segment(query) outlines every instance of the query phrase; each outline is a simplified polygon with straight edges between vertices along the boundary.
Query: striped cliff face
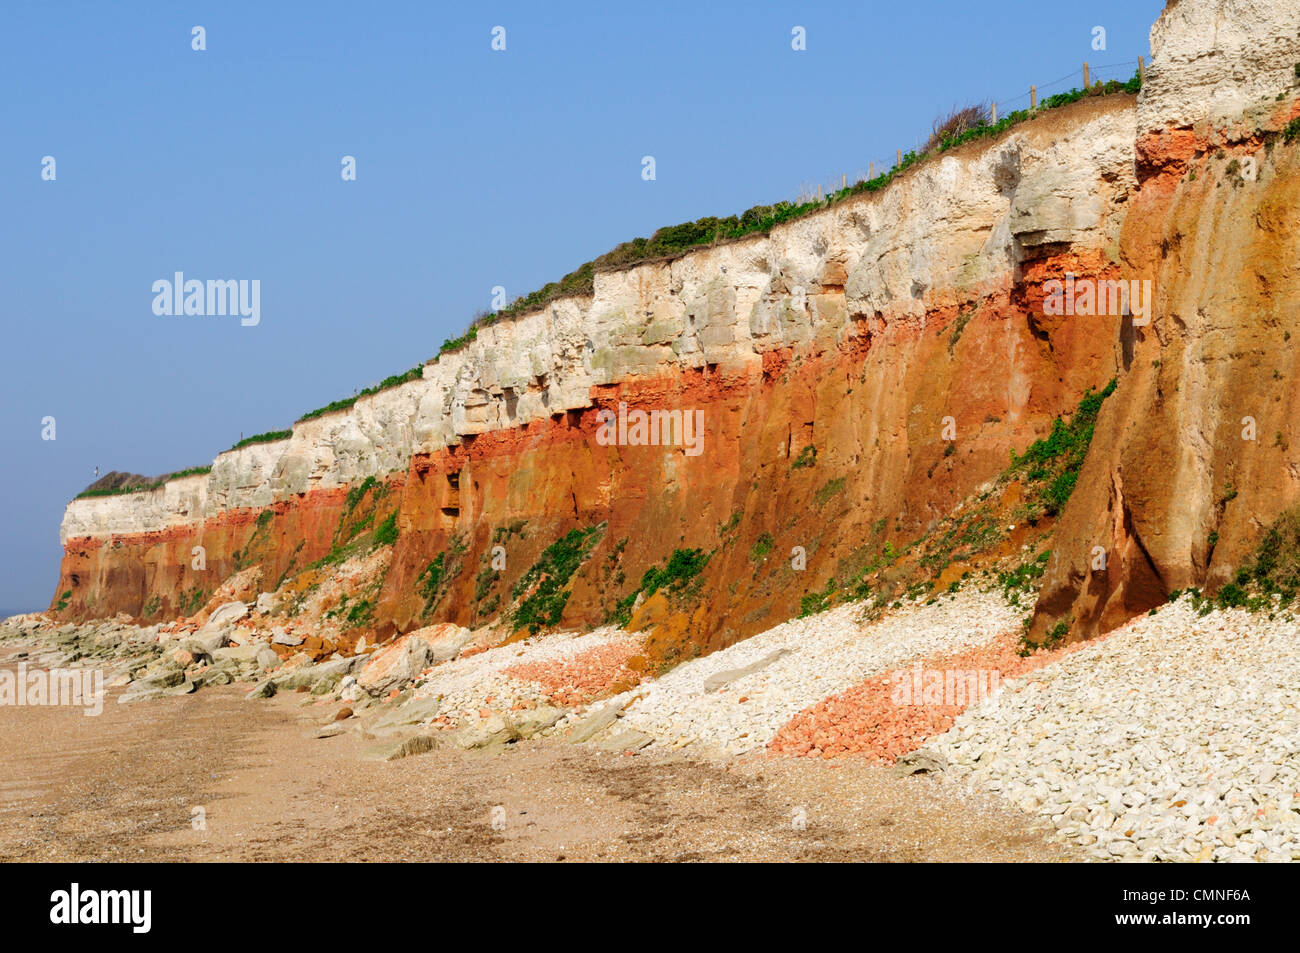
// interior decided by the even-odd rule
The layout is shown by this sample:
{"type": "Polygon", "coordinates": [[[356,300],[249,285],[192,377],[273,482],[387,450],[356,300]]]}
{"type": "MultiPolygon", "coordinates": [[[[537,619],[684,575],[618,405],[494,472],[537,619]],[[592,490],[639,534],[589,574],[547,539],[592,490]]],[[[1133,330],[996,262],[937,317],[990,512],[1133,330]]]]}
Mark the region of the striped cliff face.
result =
{"type": "Polygon", "coordinates": [[[571,530],[601,527],[563,608],[563,625],[601,622],[647,570],[683,548],[711,552],[696,612],[660,621],[669,640],[707,648],[735,640],[796,611],[805,586],[794,582],[790,553],[804,552],[806,580],[825,581],[869,545],[912,538],[1004,468],[1010,449],[1023,447],[1114,374],[1117,316],[1082,319],[1045,313],[1043,284],[1068,274],[1100,281],[1119,276],[1118,241],[1134,188],[1135,99],[1121,94],[1068,106],[914,168],[880,193],[856,197],[758,236],[598,276],[593,297],[556,301],[544,311],[484,328],[469,347],[425,367],[424,377],[358,401],[351,409],[297,424],[290,438],[222,454],[207,475],[180,479],[154,491],[73,501],[63,521],[65,556],[54,604],[71,618],[124,612],[158,618],[182,613],[233,573],[257,566],[268,590],[331,553],[349,516],[348,491],[372,477],[388,488],[373,521],[393,516],[396,539],[371,622],[383,635],[441,617],[471,625],[491,618],[492,595],[510,595],[545,550],[571,530]],[[620,413],[690,414],[696,429],[691,443],[602,438],[620,413]],[[440,556],[451,566],[432,614],[420,579],[440,556]],[[503,545],[505,568],[487,596],[476,577],[503,545]]]}
{"type": "Polygon", "coordinates": [[[1300,140],[1286,138],[1300,114],[1300,10],[1292,3],[1219,0],[1171,4],[1152,31],[1154,61],[1139,102],[1137,152],[1139,183],[1121,238],[1122,277],[1153,281],[1155,300],[1149,325],[1135,328],[1120,362],[1118,387],[1099,417],[1089,457],[1061,524],[1030,634],[1036,638],[1063,621],[1078,638],[1103,632],[1165,601],[1168,592],[1190,586],[1217,589],[1250,560],[1265,528],[1300,498],[1300,476],[1293,458],[1299,440],[1293,335],[1300,332],[1300,222],[1295,213],[1300,195],[1300,140]]]}

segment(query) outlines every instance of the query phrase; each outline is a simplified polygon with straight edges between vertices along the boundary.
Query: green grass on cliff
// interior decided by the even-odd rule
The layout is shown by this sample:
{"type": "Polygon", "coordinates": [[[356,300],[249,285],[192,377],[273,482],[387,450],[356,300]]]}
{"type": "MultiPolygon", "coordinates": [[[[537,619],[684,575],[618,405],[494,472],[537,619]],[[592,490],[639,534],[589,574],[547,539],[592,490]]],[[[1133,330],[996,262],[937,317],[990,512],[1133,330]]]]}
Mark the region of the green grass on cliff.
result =
{"type": "MultiPolygon", "coordinates": [[[[1232,580],[1226,583],[1211,597],[1194,588],[1186,590],[1193,607],[1203,616],[1216,608],[1244,608],[1251,612],[1269,611],[1271,619],[1273,611],[1292,606],[1300,592],[1300,507],[1293,507],[1281,513],[1265,532],[1251,560],[1237,570],[1232,580]]],[[[1177,600],[1182,593],[1176,590],[1169,595],[1170,601],[1177,600]]]]}
{"type": "Polygon", "coordinates": [[[296,422],[300,423],[321,417],[326,414],[347,409],[353,406],[358,400],[421,378],[423,373],[423,365],[418,365],[405,372],[386,378],[377,385],[363,389],[355,396],[338,400],[302,415],[296,422]]]}
{"type": "Polygon", "coordinates": [[[1249,570],[1249,580],[1269,594],[1278,593],[1287,604],[1300,592],[1300,509],[1293,508],[1286,511],[1276,520],[1265,534],[1256,552],[1254,561],[1249,570]]]}
{"type": "MultiPolygon", "coordinates": [[[[804,202],[781,201],[768,205],[756,205],[737,215],[703,218],[657,229],[649,238],[635,238],[582,265],[565,276],[515,300],[497,312],[477,314],[463,334],[443,342],[436,357],[460,351],[476,340],[478,328],[537,310],[558,298],[593,295],[596,272],[621,270],[646,261],[676,258],[695,250],[752,235],[769,233],[773,228],[814,213],[857,195],[879,192],[912,167],[969,142],[994,137],[1046,110],[1067,106],[1088,97],[1138,92],[1141,82],[1136,75],[1126,83],[1111,81],[1046,97],[1036,111],[1018,110],[994,123],[982,120],[975,127],[942,139],[929,151],[907,151],[895,168],[830,193],[823,200],[804,202]]],[[[385,379],[377,385],[303,414],[297,424],[352,407],[360,399],[423,377],[422,364],[385,379]]],[[[292,430],[266,432],[242,440],[230,449],[292,437],[292,430]]],[[[80,496],[101,496],[155,488],[159,485],[111,491],[89,491],[80,496]]],[[[1285,131],[1288,144],[1300,134],[1300,119],[1285,131]]],[[[1068,487],[1060,490],[1068,497],[1068,487]]]]}
{"type": "Polygon", "coordinates": [[[394,545],[399,537],[399,530],[396,524],[397,512],[395,508],[375,529],[373,537],[376,545],[394,545]]]}
{"type": "Polygon", "coordinates": [[[279,431],[271,431],[258,434],[242,439],[230,448],[231,452],[247,446],[262,443],[274,442],[287,439],[292,436],[292,430],[281,430],[279,431]]]}
{"type": "Polygon", "coordinates": [[[74,499],[84,499],[113,496],[154,490],[162,487],[165,483],[161,481],[149,484],[138,484],[109,489],[109,488],[86,490],[78,494],[74,499]]]}
{"type": "Polygon", "coordinates": [[[421,595],[425,603],[421,618],[427,618],[438,606],[449,589],[452,581],[460,574],[462,567],[462,557],[468,547],[466,542],[458,535],[453,535],[448,541],[448,548],[434,557],[416,579],[416,592],[421,595]]]}
{"type": "Polygon", "coordinates": [[[526,628],[534,635],[544,627],[552,627],[559,624],[571,593],[567,587],[573,575],[605,532],[606,524],[602,523],[585,529],[573,529],[545,549],[535,564],[522,576],[513,589],[513,597],[523,597],[513,615],[513,623],[516,628],[526,628]]]}
{"type": "Polygon", "coordinates": [[[803,618],[823,612],[830,608],[834,597],[838,589],[837,581],[832,577],[827,583],[825,590],[821,592],[814,591],[804,595],[801,599],[799,618],[803,618]]]}
{"type": "Polygon", "coordinates": [[[113,496],[155,490],[164,486],[169,481],[186,477],[200,475],[205,475],[211,472],[211,465],[191,468],[169,474],[150,483],[132,484],[116,488],[88,489],[76,495],[75,499],[81,499],[113,496]]]}
{"type": "Polygon", "coordinates": [[[944,138],[930,151],[907,151],[899,164],[872,179],[862,180],[827,195],[823,200],[798,203],[782,201],[769,205],[757,205],[738,215],[704,218],[658,229],[648,238],[635,238],[584,264],[560,279],[517,299],[496,313],[477,317],[463,335],[445,342],[438,355],[456,352],[476,340],[476,328],[537,310],[560,297],[593,295],[595,273],[624,269],[642,262],[677,257],[694,250],[756,234],[766,234],[779,225],[803,217],[860,194],[880,192],[911,167],[972,141],[997,136],[1047,110],[1063,107],[1089,97],[1138,92],[1141,85],[1137,74],[1127,82],[1099,82],[1086,89],[1075,89],[1045,98],[1036,111],[1018,110],[994,123],[984,121],[959,135],[944,138]]]}
{"type": "Polygon", "coordinates": [[[1049,435],[1036,441],[1019,457],[1012,451],[1009,475],[1024,475],[1027,485],[1024,515],[1033,523],[1041,514],[1056,515],[1061,511],[1072,494],[1092,440],[1097,416],[1104,400],[1114,392],[1117,380],[1113,379],[1099,392],[1087,391],[1069,422],[1057,417],[1049,435]]]}
{"type": "Polygon", "coordinates": [[[677,549],[663,567],[652,566],[646,570],[638,587],[617,603],[610,621],[620,626],[626,626],[630,620],[637,597],[643,595],[648,598],[661,590],[671,594],[688,591],[707,565],[712,555],[700,549],[677,549]]]}
{"type": "MultiPolygon", "coordinates": [[[[899,550],[887,539],[874,559],[868,546],[840,568],[842,585],[833,577],[821,591],[810,591],[801,598],[800,615],[818,613],[840,602],[873,599],[866,612],[869,617],[905,598],[915,600],[936,592],[941,577],[954,565],[970,567],[960,578],[967,579],[973,571],[992,572],[1010,602],[1019,605],[1023,596],[1034,593],[1045,571],[1050,552],[1036,551],[1041,540],[1034,542],[1021,564],[1009,566],[1003,559],[976,571],[977,563],[993,554],[1005,542],[1008,531],[991,488],[958,508],[932,528],[899,550]]],[[[1044,515],[1057,515],[1071,496],[1091,443],[1102,404],[1117,388],[1114,379],[1099,391],[1087,390],[1073,413],[1055,419],[1048,435],[1032,443],[1022,454],[1011,453],[1010,463],[997,480],[1000,486],[1019,480],[1023,487],[1023,498],[1012,517],[1012,523],[1037,523],[1044,515]]],[[[960,588],[961,580],[947,579],[949,592],[960,588]]],[[[882,534],[887,526],[881,520],[874,531],[882,534]]]]}

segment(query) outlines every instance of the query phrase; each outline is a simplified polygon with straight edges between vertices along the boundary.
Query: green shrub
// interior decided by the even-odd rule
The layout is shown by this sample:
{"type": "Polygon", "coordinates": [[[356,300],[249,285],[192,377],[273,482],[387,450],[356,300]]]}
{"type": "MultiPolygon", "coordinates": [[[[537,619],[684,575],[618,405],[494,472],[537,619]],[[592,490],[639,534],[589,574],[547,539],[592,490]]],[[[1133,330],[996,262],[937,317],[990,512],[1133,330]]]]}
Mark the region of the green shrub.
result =
{"type": "Polygon", "coordinates": [[[640,590],[648,597],[661,589],[678,589],[701,573],[711,558],[711,554],[706,553],[701,549],[678,549],[673,552],[664,568],[650,567],[643,575],[640,590]]]}
{"type": "Polygon", "coordinates": [[[443,579],[445,568],[445,553],[440,552],[428,565],[417,578],[417,587],[427,603],[433,601],[439,590],[443,579]]]}
{"type": "Polygon", "coordinates": [[[603,534],[605,527],[603,523],[583,530],[573,529],[545,549],[535,564],[523,575],[514,588],[512,595],[516,598],[529,593],[520,603],[514,614],[514,624],[535,634],[543,628],[558,625],[571,593],[567,588],[570,579],[603,534]]]}
{"type": "Polygon", "coordinates": [[[813,445],[806,445],[800,452],[792,463],[790,468],[792,471],[808,467],[815,466],[817,451],[813,445]]]}
{"type": "Polygon", "coordinates": [[[1069,621],[1061,620],[1047,632],[1043,643],[1045,648],[1054,648],[1065,639],[1069,632],[1071,624],[1069,621]]]}
{"type": "Polygon", "coordinates": [[[113,488],[103,488],[83,491],[77,495],[76,499],[96,498],[156,490],[165,484],[161,481],[145,484],[136,484],[113,488]]]}
{"type": "Polygon", "coordinates": [[[719,537],[727,536],[738,527],[743,516],[743,510],[736,510],[726,522],[718,525],[717,530],[719,537]]]}
{"type": "Polygon", "coordinates": [[[823,507],[831,498],[843,491],[846,484],[846,478],[840,477],[829,481],[818,490],[814,495],[813,500],[815,505],[819,508],[823,507]]]}
{"type": "Polygon", "coordinates": [[[183,591],[180,598],[178,609],[182,616],[192,616],[204,605],[205,593],[203,589],[196,587],[192,589],[183,591]]]}
{"type": "Polygon", "coordinates": [[[1234,582],[1224,585],[1217,594],[1216,601],[1221,608],[1234,608],[1246,606],[1248,596],[1246,592],[1241,586],[1234,582]]]}
{"type": "Polygon", "coordinates": [[[358,400],[409,382],[421,379],[423,375],[423,365],[418,365],[403,373],[387,377],[377,385],[363,389],[354,397],[340,399],[315,410],[309,412],[298,418],[298,423],[314,419],[326,414],[347,409],[354,405],[358,400]]]}
{"type": "Polygon", "coordinates": [[[499,573],[489,565],[482,568],[476,576],[474,598],[475,603],[481,602],[487,595],[498,579],[499,573]]]}
{"type": "Polygon", "coordinates": [[[1044,573],[1051,554],[1049,549],[1012,570],[999,572],[997,581],[1003,590],[1004,596],[1014,605],[1018,605],[1021,592],[1032,592],[1035,583],[1044,573]]]}
{"type": "Polygon", "coordinates": [[[350,488],[347,493],[345,499],[345,515],[350,514],[370,490],[375,486],[377,481],[374,476],[367,476],[361,483],[350,488]]]}
{"type": "Polygon", "coordinates": [[[292,430],[283,430],[281,431],[274,431],[258,434],[242,439],[231,448],[231,451],[240,449],[247,446],[255,444],[278,441],[290,438],[292,435],[292,430]]]}
{"type": "Polygon", "coordinates": [[[475,327],[471,327],[466,333],[457,338],[445,340],[439,349],[438,354],[439,356],[461,350],[476,340],[477,330],[475,327]]]}
{"type": "Polygon", "coordinates": [[[347,624],[354,628],[364,626],[372,620],[374,612],[374,606],[369,599],[363,599],[350,607],[345,617],[347,624]]]}
{"type": "Polygon", "coordinates": [[[1039,650],[1050,650],[1060,645],[1068,635],[1072,624],[1072,620],[1060,620],[1045,633],[1042,644],[1034,644],[1028,640],[1028,628],[1033,616],[1025,618],[1025,631],[1021,638],[1018,653],[1022,657],[1030,655],[1039,650]]]}
{"type": "Polygon", "coordinates": [[[991,120],[989,106],[983,102],[969,106],[955,109],[946,117],[936,119],[932,126],[932,132],[923,150],[928,153],[948,142],[954,141],[967,134],[973,132],[980,127],[989,125],[991,120]]]}
{"type": "Polygon", "coordinates": [[[1282,513],[1266,531],[1256,551],[1250,570],[1255,586],[1265,593],[1280,595],[1284,603],[1289,603],[1300,589],[1300,507],[1294,507],[1282,513]]]}
{"type": "Polygon", "coordinates": [[[836,580],[833,578],[828,581],[825,591],[821,592],[814,591],[804,595],[801,600],[799,619],[825,611],[829,608],[837,586],[836,580]]]}
{"type": "Polygon", "coordinates": [[[395,508],[376,528],[373,535],[374,540],[377,545],[392,545],[396,543],[399,533],[397,525],[397,512],[395,508]]]}
{"type": "Polygon", "coordinates": [[[1048,512],[1052,514],[1058,513],[1062,509],[1072,493],[1077,481],[1078,475],[1077,471],[1068,471],[1058,475],[1047,488],[1045,495],[1048,512]]]}
{"type": "Polygon", "coordinates": [[[677,594],[686,589],[702,572],[712,556],[701,549],[679,549],[674,551],[663,568],[652,566],[646,570],[638,587],[617,603],[610,620],[623,627],[630,621],[633,606],[638,596],[643,594],[647,598],[662,590],[677,594]]]}
{"type": "Polygon", "coordinates": [[[1061,511],[1072,494],[1094,434],[1096,420],[1102,404],[1115,390],[1117,382],[1113,379],[1099,392],[1087,391],[1068,423],[1062,418],[1056,419],[1049,435],[1036,441],[1019,457],[1012,451],[1010,473],[1023,473],[1030,488],[1025,503],[1027,513],[1041,506],[1045,512],[1055,515],[1061,511]]]}

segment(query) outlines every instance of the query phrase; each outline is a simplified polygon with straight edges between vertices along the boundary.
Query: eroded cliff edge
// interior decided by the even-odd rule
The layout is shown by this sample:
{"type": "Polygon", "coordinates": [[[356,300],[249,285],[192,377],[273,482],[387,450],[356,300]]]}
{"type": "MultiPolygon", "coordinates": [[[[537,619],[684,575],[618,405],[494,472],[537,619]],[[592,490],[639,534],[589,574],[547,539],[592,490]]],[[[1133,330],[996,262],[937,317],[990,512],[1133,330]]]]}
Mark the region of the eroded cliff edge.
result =
{"type": "Polygon", "coordinates": [[[1171,3],[1152,30],[1153,64],[1138,106],[1137,166],[1140,183],[1120,240],[1122,276],[1152,280],[1156,298],[1152,322],[1134,330],[1123,350],[1117,390],[1102,411],[1077,491],[1063,515],[1033,623],[1035,638],[1064,621],[1075,637],[1091,636],[1164,602],[1168,592],[1190,586],[1218,588],[1250,557],[1267,527],[1298,499],[1297,374],[1292,334],[1300,331],[1300,159],[1293,123],[1300,114],[1300,5],[1269,0],[1171,3]],[[1093,568],[1097,546],[1108,555],[1104,569],[1093,568]]]}
{"type": "Polygon", "coordinates": [[[378,561],[364,624],[382,636],[440,619],[478,626],[538,584],[534,571],[572,530],[582,530],[580,567],[550,609],[561,624],[580,627],[609,619],[649,569],[688,549],[710,555],[689,602],[654,617],[666,644],[712,649],[793,615],[805,594],[857,574],[886,543],[914,540],[991,480],[1086,393],[1118,377],[1075,492],[1060,519],[1034,633],[1069,618],[1084,635],[1143,610],[1167,588],[1226,571],[1257,535],[1269,510],[1237,508],[1249,478],[1257,495],[1295,493],[1283,446],[1248,470],[1229,425],[1243,400],[1259,403],[1259,454],[1284,425],[1293,373],[1282,357],[1295,276],[1293,172],[1297,149],[1274,136],[1297,114],[1298,12],[1281,3],[1184,0],[1170,5],[1152,32],[1156,57],[1141,95],[1095,98],[1039,116],[992,141],[972,143],[910,171],[883,192],[854,198],[758,236],[596,277],[595,293],[483,329],[470,347],[425,366],[423,378],[359,401],[352,409],[295,425],[291,438],[220,455],[208,475],[178,479],[155,491],[72,502],[61,527],[65,553],[53,607],[72,619],[122,612],[153,619],[189,614],[234,574],[256,572],[261,589],[311,587],[343,542],[395,515],[396,539],[378,561]],[[1144,329],[1121,317],[1052,317],[1043,309],[1043,282],[1069,272],[1080,278],[1152,278],[1158,291],[1155,316],[1144,329]],[[702,412],[702,453],[657,446],[603,446],[596,438],[599,411],[619,407],[702,412]],[[1255,146],[1260,162],[1255,182],[1226,182],[1227,156],[1255,146]],[[1242,492],[1227,508],[1194,499],[1233,469],[1242,492]],[[1087,570],[1095,545],[1116,553],[1104,575],[1087,570]],[[806,550],[807,569],[791,568],[792,548],[806,550]],[[1196,550],[1220,524],[1213,554],[1196,550]],[[504,548],[504,568],[493,567],[494,545],[504,548]]]}

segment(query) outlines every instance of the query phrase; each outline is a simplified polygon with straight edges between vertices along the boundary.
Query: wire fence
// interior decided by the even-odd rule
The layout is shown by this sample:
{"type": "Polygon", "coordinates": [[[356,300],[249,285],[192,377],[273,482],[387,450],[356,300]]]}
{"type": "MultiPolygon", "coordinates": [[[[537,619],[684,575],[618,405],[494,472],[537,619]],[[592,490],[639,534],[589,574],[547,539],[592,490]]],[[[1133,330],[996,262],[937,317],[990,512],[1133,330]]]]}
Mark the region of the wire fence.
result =
{"type": "MultiPolygon", "coordinates": [[[[1032,85],[1018,95],[990,99],[981,104],[989,107],[991,121],[995,123],[1019,111],[1042,109],[1045,102],[1056,94],[1086,89],[1114,81],[1127,82],[1136,74],[1143,78],[1150,61],[1143,56],[1133,60],[1101,64],[1083,63],[1079,69],[1041,85],[1032,85]]],[[[815,181],[800,186],[795,199],[796,204],[821,200],[823,196],[865,181],[869,181],[901,164],[905,153],[920,152],[929,134],[911,150],[898,149],[893,157],[878,157],[869,161],[865,168],[829,177],[820,182],[815,181]]]]}

